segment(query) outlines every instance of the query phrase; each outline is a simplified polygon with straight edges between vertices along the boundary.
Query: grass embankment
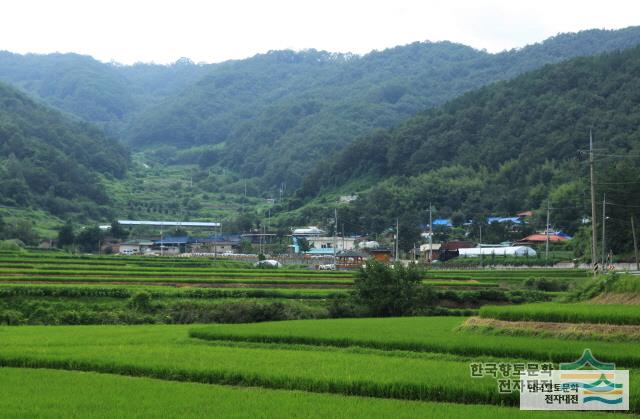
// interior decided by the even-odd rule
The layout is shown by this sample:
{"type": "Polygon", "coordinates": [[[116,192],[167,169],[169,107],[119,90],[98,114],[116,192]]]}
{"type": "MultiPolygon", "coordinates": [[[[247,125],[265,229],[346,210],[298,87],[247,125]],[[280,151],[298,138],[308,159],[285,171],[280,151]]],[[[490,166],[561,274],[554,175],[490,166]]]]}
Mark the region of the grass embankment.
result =
{"type": "Polygon", "coordinates": [[[491,335],[522,336],[552,337],[575,340],[604,340],[614,342],[640,342],[640,325],[622,325],[583,323],[521,321],[507,321],[490,318],[471,317],[461,326],[461,330],[470,331],[491,335]]]}
{"type": "MultiPolygon", "coordinates": [[[[261,417],[289,417],[412,418],[418,417],[451,419],[464,417],[485,418],[555,418],[555,412],[533,412],[521,411],[515,408],[481,405],[461,405],[442,403],[390,400],[288,391],[173,382],[144,378],[126,377],[88,372],[0,368],[0,398],[2,402],[2,415],[6,417],[40,417],[67,418],[72,412],[74,416],[86,418],[103,417],[261,417]]],[[[563,417],[570,418],[604,417],[608,415],[585,412],[563,412],[563,417]]]]}
{"type": "Polygon", "coordinates": [[[636,305],[610,304],[568,303],[537,303],[513,306],[485,306],[481,308],[479,313],[481,317],[513,321],[565,322],[570,323],[589,323],[623,325],[640,325],[640,306],[636,305]]]}
{"type": "Polygon", "coordinates": [[[584,340],[572,340],[549,338],[541,342],[540,338],[508,336],[488,336],[481,334],[463,331],[454,332],[466,319],[439,317],[413,317],[408,318],[348,319],[308,320],[236,325],[213,325],[193,328],[190,333],[193,337],[209,340],[217,340],[318,345],[327,345],[340,347],[357,346],[387,350],[404,350],[424,352],[438,352],[469,356],[486,356],[520,358],[543,361],[564,362],[578,358],[584,348],[591,348],[596,356],[606,356],[607,360],[628,367],[640,367],[640,343],[618,343],[584,340]]]}

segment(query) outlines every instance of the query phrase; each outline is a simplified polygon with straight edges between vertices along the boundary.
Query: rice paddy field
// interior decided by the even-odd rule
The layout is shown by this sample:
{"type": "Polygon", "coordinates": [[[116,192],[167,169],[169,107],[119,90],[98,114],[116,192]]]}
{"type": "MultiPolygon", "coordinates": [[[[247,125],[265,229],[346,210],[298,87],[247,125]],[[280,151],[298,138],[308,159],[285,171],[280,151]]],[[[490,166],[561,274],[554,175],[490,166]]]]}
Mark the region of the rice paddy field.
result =
{"type": "Polygon", "coordinates": [[[620,325],[640,325],[640,306],[623,304],[596,304],[574,303],[550,303],[529,304],[518,306],[484,306],[479,310],[480,317],[493,318],[501,320],[576,323],[590,323],[620,325]]]}
{"type": "MultiPolygon", "coordinates": [[[[584,348],[590,348],[597,358],[631,370],[631,416],[640,412],[640,342],[540,336],[493,335],[464,325],[470,319],[452,310],[471,306],[483,316],[499,316],[502,311],[533,313],[519,319],[553,318],[588,322],[617,320],[619,325],[635,325],[633,310],[627,306],[614,310],[603,308],[600,318],[584,302],[560,303],[566,292],[548,289],[550,284],[575,284],[587,277],[583,271],[540,269],[501,271],[425,271],[422,284],[432,287],[450,315],[385,318],[333,318],[332,303],[345,299],[353,284],[353,273],[292,269],[262,270],[243,263],[203,259],[76,256],[46,253],[29,253],[21,255],[0,254],[0,417],[315,417],[556,418],[557,412],[519,411],[519,393],[499,393],[497,377],[471,377],[470,364],[478,362],[524,363],[530,364],[570,362],[578,358],[584,348]],[[574,319],[561,313],[584,313],[574,319]]],[[[621,416],[613,413],[563,412],[562,418],[621,416]]]]}

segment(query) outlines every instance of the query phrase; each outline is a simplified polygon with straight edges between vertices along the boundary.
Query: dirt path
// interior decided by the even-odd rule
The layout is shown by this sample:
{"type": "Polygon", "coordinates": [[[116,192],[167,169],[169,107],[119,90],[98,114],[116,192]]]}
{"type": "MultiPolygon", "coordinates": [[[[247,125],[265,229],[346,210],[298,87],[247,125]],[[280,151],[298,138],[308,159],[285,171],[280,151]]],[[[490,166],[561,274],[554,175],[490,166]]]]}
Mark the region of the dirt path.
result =
{"type": "Polygon", "coordinates": [[[601,304],[628,304],[635,305],[640,304],[640,294],[626,293],[606,293],[598,296],[589,301],[592,303],[601,304]]]}
{"type": "Polygon", "coordinates": [[[471,317],[464,323],[463,328],[488,328],[506,331],[530,331],[534,333],[542,332],[560,336],[567,335],[582,335],[586,336],[599,335],[624,335],[630,339],[640,339],[640,326],[636,325],[621,325],[578,323],[544,322],[526,321],[506,321],[487,318],[471,317]]]}

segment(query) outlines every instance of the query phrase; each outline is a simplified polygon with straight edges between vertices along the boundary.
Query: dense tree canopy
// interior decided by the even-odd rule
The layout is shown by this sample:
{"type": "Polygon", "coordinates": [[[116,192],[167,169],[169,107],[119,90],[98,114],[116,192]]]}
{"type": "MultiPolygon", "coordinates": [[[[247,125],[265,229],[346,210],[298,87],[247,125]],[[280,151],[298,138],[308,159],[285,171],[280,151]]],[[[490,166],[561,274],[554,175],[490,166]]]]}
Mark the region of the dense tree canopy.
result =
{"type": "Polygon", "coordinates": [[[372,187],[357,200],[347,212],[348,222],[366,231],[381,231],[396,217],[404,215],[416,224],[425,220],[425,209],[431,201],[442,215],[450,216],[460,210],[466,219],[479,219],[491,214],[513,214],[519,210],[544,208],[548,200],[553,210],[554,225],[573,233],[578,230],[584,217],[590,214],[586,150],[589,143],[589,130],[593,130],[596,143],[596,168],[598,208],[606,192],[612,217],[608,224],[612,235],[609,247],[619,251],[630,243],[629,217],[640,209],[640,133],[640,78],[640,47],[624,51],[576,59],[544,68],[507,82],[501,82],[464,95],[439,108],[425,112],[393,130],[377,132],[356,141],[337,157],[310,175],[299,196],[308,197],[350,184],[368,184],[372,187]]]}
{"type": "Polygon", "coordinates": [[[0,83],[0,200],[3,205],[23,207],[33,206],[43,208],[56,215],[81,212],[95,217],[108,210],[104,207],[110,201],[98,176],[123,177],[129,165],[128,151],[115,141],[108,138],[99,130],[87,124],[74,121],[58,112],[36,103],[25,95],[6,85],[0,83]]]}
{"type": "MultiPolygon", "coordinates": [[[[275,51],[245,60],[228,62],[212,67],[207,75],[181,92],[148,109],[133,120],[128,133],[129,140],[137,147],[156,147],[161,144],[174,146],[180,149],[198,147],[199,153],[193,160],[205,166],[220,165],[233,169],[245,178],[258,177],[262,188],[276,188],[284,181],[293,189],[317,161],[343,148],[356,137],[377,128],[388,128],[425,109],[437,106],[465,92],[498,80],[508,79],[527,71],[572,57],[631,47],[640,41],[640,27],[619,31],[588,31],[557,36],[542,43],[493,55],[451,42],[417,43],[360,56],[337,54],[311,50],[301,52],[275,51]]],[[[471,108],[466,120],[473,121],[474,115],[471,108]]]]}

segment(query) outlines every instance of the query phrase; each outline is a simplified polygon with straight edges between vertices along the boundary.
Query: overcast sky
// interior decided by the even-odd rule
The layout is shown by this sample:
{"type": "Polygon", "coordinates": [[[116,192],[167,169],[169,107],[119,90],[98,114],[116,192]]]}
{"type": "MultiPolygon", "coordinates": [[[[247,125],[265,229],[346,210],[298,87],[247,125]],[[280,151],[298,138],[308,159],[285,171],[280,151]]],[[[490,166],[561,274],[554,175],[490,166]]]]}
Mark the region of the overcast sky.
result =
{"type": "Polygon", "coordinates": [[[352,52],[360,54],[417,41],[451,40],[495,52],[537,42],[561,32],[572,32],[593,28],[615,29],[640,24],[640,0],[581,1],[545,0],[475,0],[418,1],[410,0],[325,0],[321,1],[289,0],[235,0],[231,1],[161,0],[47,0],[7,0],[0,7],[0,50],[24,53],[74,52],[91,55],[102,61],[170,63],[181,57],[188,57],[197,62],[217,62],[245,57],[275,49],[322,49],[334,52],[352,52]]]}

